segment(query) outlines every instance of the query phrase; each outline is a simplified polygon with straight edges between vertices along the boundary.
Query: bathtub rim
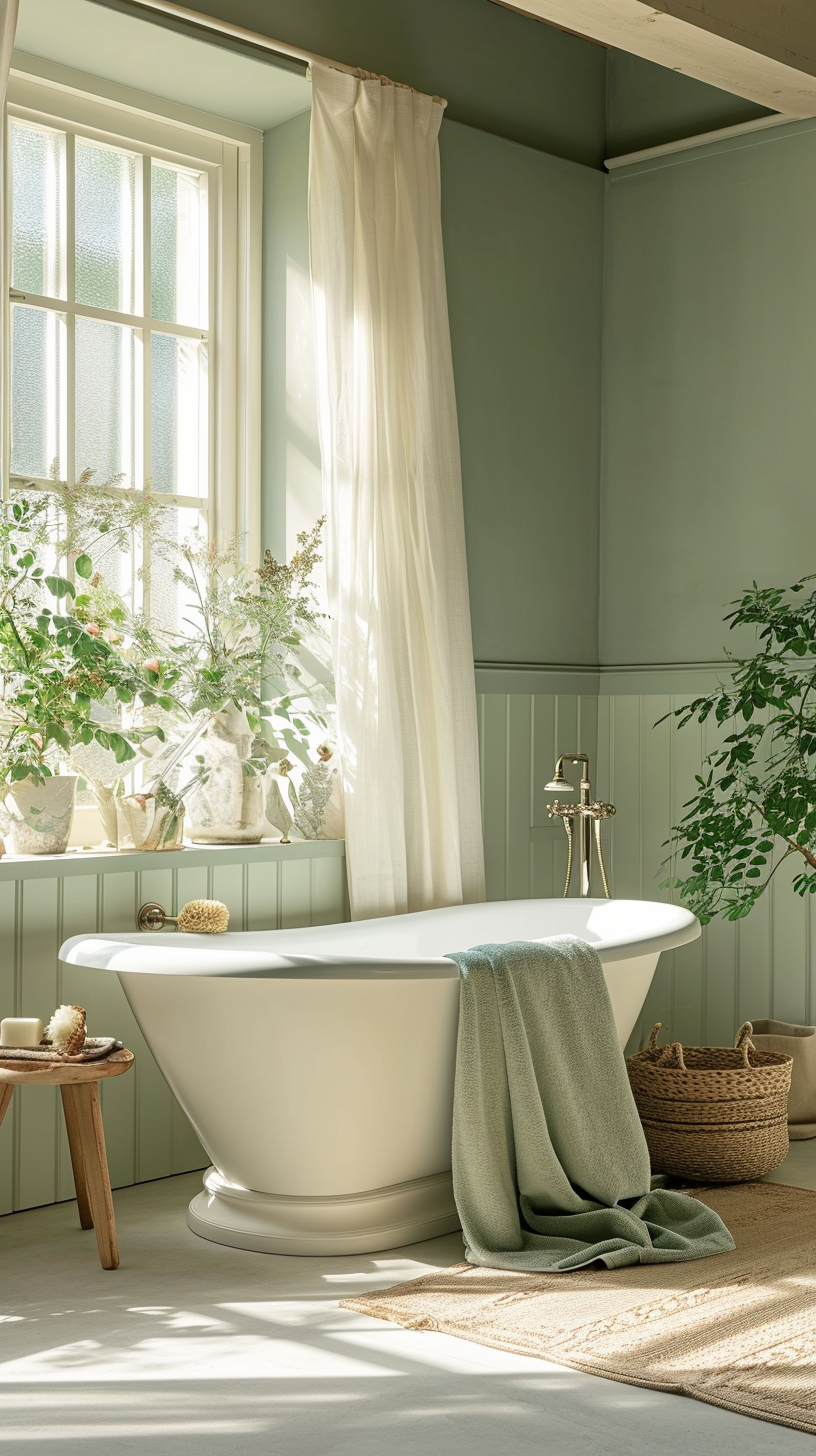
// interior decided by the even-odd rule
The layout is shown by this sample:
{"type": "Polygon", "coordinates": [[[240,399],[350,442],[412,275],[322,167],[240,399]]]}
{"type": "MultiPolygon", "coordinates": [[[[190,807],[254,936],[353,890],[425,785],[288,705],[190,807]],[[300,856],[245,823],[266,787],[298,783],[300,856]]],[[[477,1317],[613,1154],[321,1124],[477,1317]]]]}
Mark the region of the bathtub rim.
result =
{"type": "MultiPolygon", "coordinates": [[[[117,973],[261,979],[332,979],[459,978],[458,967],[447,958],[353,953],[334,955],[319,951],[319,940],[335,931],[348,932],[350,927],[393,927],[393,920],[425,919],[475,907],[459,906],[361,922],[340,922],[334,925],[272,931],[228,932],[218,937],[170,932],[95,933],[70,937],[58,951],[62,963],[117,973]],[[263,937],[318,937],[318,944],[303,954],[264,949],[263,937]],[[143,959],[131,952],[150,948],[154,953],[143,959]]],[[[588,941],[598,952],[603,964],[655,955],[689,943],[702,935],[698,919],[683,907],[653,901],[592,899],[581,902],[587,907],[623,906],[647,906],[665,913],[666,928],[604,940],[588,941]]],[[[534,903],[558,906],[564,901],[539,896],[539,900],[497,901],[497,905],[527,907],[534,903]]],[[[541,940],[551,940],[570,931],[557,931],[541,940]]]]}

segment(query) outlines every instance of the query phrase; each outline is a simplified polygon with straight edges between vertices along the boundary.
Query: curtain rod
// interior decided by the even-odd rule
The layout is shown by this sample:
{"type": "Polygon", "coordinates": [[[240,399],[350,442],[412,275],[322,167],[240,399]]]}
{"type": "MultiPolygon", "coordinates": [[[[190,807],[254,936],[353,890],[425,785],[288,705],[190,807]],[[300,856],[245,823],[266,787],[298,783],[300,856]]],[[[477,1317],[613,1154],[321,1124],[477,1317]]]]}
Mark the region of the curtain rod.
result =
{"type": "Polygon", "coordinates": [[[284,42],[274,40],[262,34],[228,21],[215,18],[169,0],[91,0],[96,4],[136,16],[141,12],[144,18],[165,16],[195,30],[210,32],[214,37],[219,35],[238,43],[245,47],[263,51],[290,61],[300,62],[306,69],[313,61],[358,76],[358,69],[284,42]]]}

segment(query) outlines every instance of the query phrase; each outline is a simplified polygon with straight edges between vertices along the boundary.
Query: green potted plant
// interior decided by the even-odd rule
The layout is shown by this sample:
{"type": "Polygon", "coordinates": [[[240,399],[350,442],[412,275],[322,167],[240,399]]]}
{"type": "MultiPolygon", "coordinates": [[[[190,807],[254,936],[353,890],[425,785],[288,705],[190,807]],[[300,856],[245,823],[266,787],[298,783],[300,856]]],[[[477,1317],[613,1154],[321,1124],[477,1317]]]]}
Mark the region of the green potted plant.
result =
{"type": "Polygon", "coordinates": [[[266,812],[276,790],[267,770],[289,752],[304,765],[306,794],[320,798],[322,786],[308,779],[326,772],[310,754],[310,733],[326,734],[334,696],[325,635],[313,597],[312,575],[316,565],[323,521],[298,538],[298,547],[288,564],[277,562],[268,551],[258,570],[241,562],[237,541],[222,550],[198,537],[179,544],[160,496],[120,490],[116,479],[97,483],[89,470],[72,485],[56,480],[42,500],[40,527],[55,556],[67,564],[65,581],[83,579],[72,603],[74,619],[92,633],[103,622],[103,638],[140,679],[137,716],[130,712],[127,740],[141,753],[139,771],[144,787],[128,793],[121,763],[99,738],[72,742],[71,759],[92,786],[109,840],[123,847],[165,848],[178,841],[187,800],[186,831],[194,841],[230,843],[257,841],[277,823],[266,812]],[[180,628],[157,623],[125,601],[104,579],[107,560],[133,548],[171,575],[186,606],[180,628]],[[152,724],[163,729],[164,745],[143,742],[152,724]]]}
{"type": "Polygon", "coordinates": [[[140,741],[163,731],[155,726],[125,728],[117,721],[115,705],[153,697],[152,684],[117,650],[115,624],[92,615],[92,594],[80,588],[94,576],[90,557],[79,554],[74,565],[80,586],[66,576],[48,570],[43,561],[50,549],[47,497],[20,497],[4,503],[0,509],[0,789],[9,812],[14,850],[21,853],[61,853],[66,847],[70,831],[77,774],[58,772],[68,762],[73,748],[94,744],[112,754],[116,762],[123,765],[134,759],[140,741]]]}
{"type": "Polygon", "coordinates": [[[173,563],[175,578],[190,602],[183,636],[165,637],[164,653],[160,650],[157,683],[164,682],[167,665],[191,716],[203,726],[182,767],[182,775],[194,783],[188,799],[187,833],[193,841],[209,843],[258,842],[271,826],[266,814],[266,779],[269,766],[290,751],[312,768],[308,751],[310,727],[326,731],[332,688],[306,672],[301,659],[319,635],[319,621],[311,586],[323,523],[322,518],[310,532],[300,533],[297,549],[288,563],[280,563],[267,551],[258,570],[239,562],[235,544],[221,552],[211,543],[192,541],[179,548],[173,563]]]}
{"type": "Polygon", "coordinates": [[[714,719],[725,731],[721,745],[707,756],[682,819],[672,830],[670,864],[688,870],[665,881],[663,887],[673,887],[704,924],[718,914],[731,921],[747,916],[782,864],[794,858],[800,866],[792,887],[801,896],[816,893],[816,592],[807,588],[815,577],[804,578],[789,588],[751,586],[726,619],[732,628],[750,626],[757,632],[757,649],[749,657],[732,656],[731,682],[675,711],[679,726],[714,719]]]}
{"type": "MultiPolygon", "coordinates": [[[[733,658],[731,683],[676,710],[680,727],[694,720],[702,724],[712,717],[725,730],[721,745],[706,757],[685,813],[672,832],[670,861],[686,863],[689,872],[666,881],[705,924],[718,914],[734,922],[748,915],[779,869],[790,860],[797,868],[791,887],[802,897],[816,893],[816,591],[808,590],[812,575],[787,588],[751,586],[726,620],[734,627],[753,626],[759,639],[753,655],[733,658]]],[[[760,1050],[786,1053],[793,1061],[788,1116],[791,1139],[816,1138],[816,1028],[752,1016],[754,1042],[760,1050]]]]}

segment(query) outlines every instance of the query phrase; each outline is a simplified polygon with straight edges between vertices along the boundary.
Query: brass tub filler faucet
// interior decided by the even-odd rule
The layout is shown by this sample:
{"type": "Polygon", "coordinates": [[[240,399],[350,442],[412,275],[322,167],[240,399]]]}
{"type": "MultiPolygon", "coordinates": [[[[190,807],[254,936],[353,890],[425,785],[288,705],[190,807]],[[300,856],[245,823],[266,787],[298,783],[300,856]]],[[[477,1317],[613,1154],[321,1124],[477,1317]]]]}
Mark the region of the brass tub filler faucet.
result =
{"type": "Polygon", "coordinates": [[[582,765],[578,802],[561,803],[556,799],[548,810],[549,818],[561,817],[568,840],[568,858],[564,892],[564,898],[569,895],[574,855],[574,820],[578,820],[578,855],[579,895],[584,898],[591,895],[591,843],[589,826],[592,821],[598,862],[605,896],[611,898],[601,845],[601,822],[615,814],[615,805],[591,799],[588,755],[581,753],[566,753],[558,757],[553,779],[544,786],[547,793],[575,787],[564,777],[563,766],[565,762],[582,765]]]}

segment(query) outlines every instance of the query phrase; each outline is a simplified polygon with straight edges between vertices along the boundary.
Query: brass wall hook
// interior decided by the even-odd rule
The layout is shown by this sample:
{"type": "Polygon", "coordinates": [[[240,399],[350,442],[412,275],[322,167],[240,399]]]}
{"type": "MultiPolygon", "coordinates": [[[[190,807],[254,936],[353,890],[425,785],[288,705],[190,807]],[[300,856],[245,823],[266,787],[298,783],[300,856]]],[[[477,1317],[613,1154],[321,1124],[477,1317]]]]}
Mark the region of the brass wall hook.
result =
{"type": "Polygon", "coordinates": [[[140,907],[137,914],[137,928],[144,932],[162,930],[167,923],[178,925],[178,917],[168,916],[162,906],[154,902],[147,902],[140,907]]]}

